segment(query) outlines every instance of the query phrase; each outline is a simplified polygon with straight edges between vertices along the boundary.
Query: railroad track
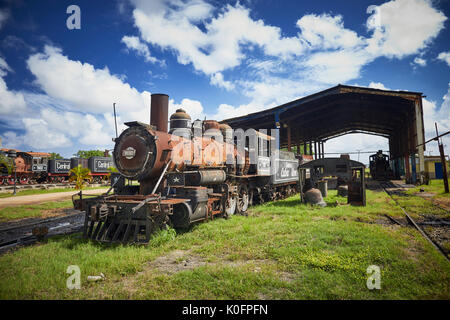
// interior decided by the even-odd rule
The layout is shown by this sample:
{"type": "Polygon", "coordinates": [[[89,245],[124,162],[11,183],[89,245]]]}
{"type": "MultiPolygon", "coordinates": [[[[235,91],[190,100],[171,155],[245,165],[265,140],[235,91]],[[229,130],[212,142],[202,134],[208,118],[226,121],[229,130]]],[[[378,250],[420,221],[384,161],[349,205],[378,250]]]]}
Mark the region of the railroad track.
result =
{"type": "MultiPolygon", "coordinates": [[[[431,223],[416,223],[416,222],[399,203],[393,196],[392,192],[387,189],[393,187],[387,182],[380,181],[379,183],[382,188],[386,192],[402,211],[405,215],[407,221],[419,231],[424,238],[428,241],[448,260],[450,260],[446,251],[440,245],[440,244],[435,241],[431,238],[429,236],[420,226],[420,224],[425,225],[425,224],[432,225],[436,224],[439,225],[448,225],[448,222],[444,221],[431,223]]],[[[386,215],[390,220],[400,225],[403,225],[392,217],[388,215],[386,215]]]]}
{"type": "Polygon", "coordinates": [[[46,219],[32,219],[22,222],[21,221],[1,224],[0,227],[0,255],[18,246],[23,246],[32,244],[40,240],[58,235],[81,232],[84,222],[85,213],[74,209],[73,213],[64,216],[60,216],[46,219]]]}

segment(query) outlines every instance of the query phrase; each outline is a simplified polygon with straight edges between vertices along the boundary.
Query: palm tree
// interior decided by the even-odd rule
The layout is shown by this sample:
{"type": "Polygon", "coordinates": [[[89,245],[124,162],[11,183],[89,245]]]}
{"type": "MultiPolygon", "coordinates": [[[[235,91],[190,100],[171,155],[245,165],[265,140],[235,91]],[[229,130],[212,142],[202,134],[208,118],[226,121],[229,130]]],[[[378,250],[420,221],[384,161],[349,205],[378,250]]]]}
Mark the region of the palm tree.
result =
{"type": "Polygon", "coordinates": [[[70,173],[69,183],[70,182],[74,182],[75,180],[75,187],[77,190],[81,190],[84,186],[86,180],[92,180],[92,176],[89,174],[91,173],[89,169],[88,168],[84,168],[80,165],[78,165],[78,166],[71,169],[69,173],[70,173]]]}

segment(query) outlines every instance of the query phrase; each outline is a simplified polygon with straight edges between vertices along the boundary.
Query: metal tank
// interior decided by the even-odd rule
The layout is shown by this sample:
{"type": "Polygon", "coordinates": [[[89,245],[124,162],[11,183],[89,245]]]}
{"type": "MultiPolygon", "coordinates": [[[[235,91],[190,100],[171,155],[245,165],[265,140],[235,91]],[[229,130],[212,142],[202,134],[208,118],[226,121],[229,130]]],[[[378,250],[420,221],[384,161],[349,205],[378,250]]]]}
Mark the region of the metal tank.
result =
{"type": "Polygon", "coordinates": [[[192,126],[191,121],[191,117],[187,114],[185,110],[180,108],[181,109],[177,109],[175,113],[170,116],[170,129],[169,133],[172,134],[189,139],[191,139],[192,135],[191,126],[192,126]]]}

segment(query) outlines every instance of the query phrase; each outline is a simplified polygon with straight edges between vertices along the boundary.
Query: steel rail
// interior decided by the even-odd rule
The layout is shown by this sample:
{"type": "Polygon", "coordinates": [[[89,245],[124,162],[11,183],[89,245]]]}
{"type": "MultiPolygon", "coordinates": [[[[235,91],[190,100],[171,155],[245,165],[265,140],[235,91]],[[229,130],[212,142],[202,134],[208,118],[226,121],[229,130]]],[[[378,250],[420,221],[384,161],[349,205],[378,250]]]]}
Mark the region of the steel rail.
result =
{"type": "Polygon", "coordinates": [[[384,190],[391,198],[397,205],[402,211],[405,215],[407,220],[420,232],[422,236],[436,248],[447,260],[448,261],[450,261],[450,259],[443,248],[438,244],[431,239],[425,232],[412,218],[406,211],[392,195],[386,188],[384,184],[380,182],[380,185],[384,190]]]}

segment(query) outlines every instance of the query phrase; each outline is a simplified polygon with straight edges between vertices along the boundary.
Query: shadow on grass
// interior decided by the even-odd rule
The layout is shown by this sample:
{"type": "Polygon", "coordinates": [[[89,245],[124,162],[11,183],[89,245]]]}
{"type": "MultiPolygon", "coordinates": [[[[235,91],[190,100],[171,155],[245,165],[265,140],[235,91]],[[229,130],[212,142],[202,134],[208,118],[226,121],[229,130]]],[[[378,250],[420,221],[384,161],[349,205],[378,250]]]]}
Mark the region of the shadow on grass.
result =
{"type": "Polygon", "coordinates": [[[46,243],[55,242],[60,243],[60,247],[71,250],[77,249],[79,246],[88,245],[94,246],[102,250],[113,250],[123,246],[137,246],[135,247],[145,246],[155,248],[160,246],[164,244],[169,241],[174,240],[178,232],[171,228],[164,230],[159,230],[155,232],[150,236],[150,241],[143,243],[139,243],[106,242],[83,238],[82,233],[78,233],[69,235],[61,235],[46,239],[39,243],[46,243]]]}
{"type": "Polygon", "coordinates": [[[262,204],[261,206],[266,207],[280,208],[293,207],[305,205],[306,204],[303,204],[299,198],[298,196],[297,199],[289,199],[279,200],[262,204]]]}

